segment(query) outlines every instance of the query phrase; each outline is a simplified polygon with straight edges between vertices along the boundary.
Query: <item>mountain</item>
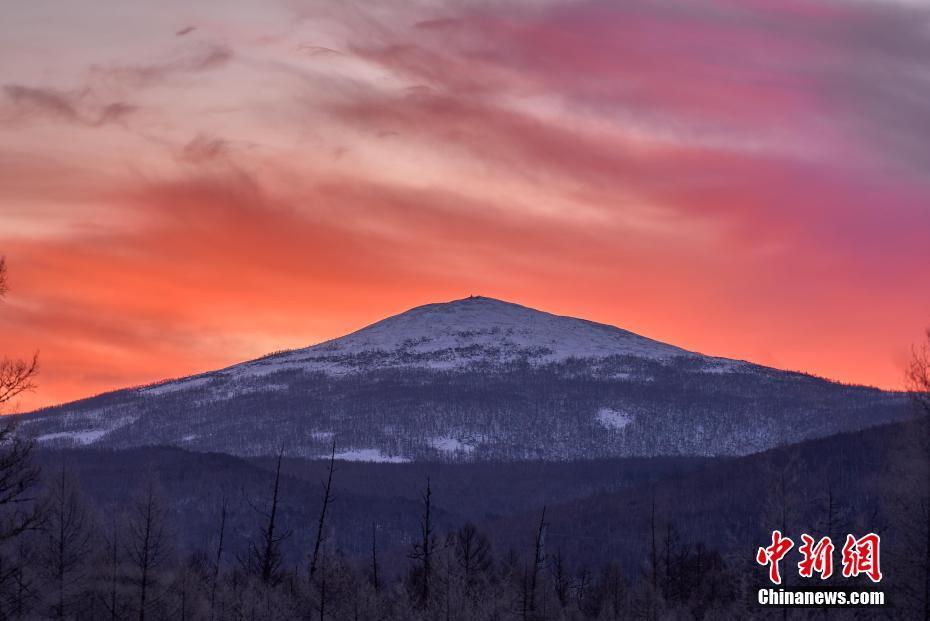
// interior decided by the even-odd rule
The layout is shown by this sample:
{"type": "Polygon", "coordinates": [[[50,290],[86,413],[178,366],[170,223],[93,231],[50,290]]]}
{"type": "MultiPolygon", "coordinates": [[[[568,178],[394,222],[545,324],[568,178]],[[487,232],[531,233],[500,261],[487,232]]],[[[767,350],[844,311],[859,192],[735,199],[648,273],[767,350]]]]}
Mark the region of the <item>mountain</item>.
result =
{"type": "Polygon", "coordinates": [[[907,418],[912,414],[903,394],[840,384],[799,373],[781,371],[741,361],[706,356],[661,343],[612,326],[546,313],[483,296],[417,307],[343,337],[303,349],[278,353],[217,371],[141,388],[127,389],[20,416],[22,429],[47,447],[82,446],[123,448],[162,445],[248,456],[270,455],[283,447],[290,456],[317,457],[325,455],[334,439],[340,459],[399,462],[415,460],[471,461],[681,455],[710,456],[748,454],[784,444],[907,418]]]}

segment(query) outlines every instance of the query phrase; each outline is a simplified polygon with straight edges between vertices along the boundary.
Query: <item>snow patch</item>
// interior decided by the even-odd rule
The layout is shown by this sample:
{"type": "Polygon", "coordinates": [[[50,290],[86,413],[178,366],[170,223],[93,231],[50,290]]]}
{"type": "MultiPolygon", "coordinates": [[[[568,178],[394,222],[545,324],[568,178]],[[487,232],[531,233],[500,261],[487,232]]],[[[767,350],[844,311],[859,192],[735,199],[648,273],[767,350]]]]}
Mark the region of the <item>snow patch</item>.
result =
{"type": "Polygon", "coordinates": [[[444,436],[431,439],[428,444],[436,450],[447,453],[455,453],[459,452],[470,453],[474,451],[475,447],[471,444],[463,442],[451,436],[444,436]]]}
{"type": "Polygon", "coordinates": [[[362,449],[354,449],[335,453],[335,459],[348,461],[367,462],[390,463],[406,463],[412,461],[402,456],[397,456],[387,455],[375,448],[364,448],[362,449]]]}
{"type": "Polygon", "coordinates": [[[45,434],[36,437],[36,442],[44,442],[65,439],[70,440],[76,444],[88,445],[98,440],[111,430],[107,429],[105,430],[93,430],[66,432],[60,432],[45,434]]]}
{"type": "Polygon", "coordinates": [[[621,430],[630,424],[633,420],[633,416],[629,413],[609,408],[601,408],[596,415],[596,421],[606,428],[614,430],[621,430]]]}
{"type": "MultiPolygon", "coordinates": [[[[111,414],[105,409],[91,411],[80,415],[71,414],[61,418],[64,427],[85,427],[81,429],[35,435],[35,440],[40,443],[61,440],[69,440],[74,444],[87,445],[95,443],[106,435],[120,428],[135,422],[137,416],[122,416],[111,414]],[[95,429],[93,423],[98,423],[95,429]]],[[[25,426],[27,430],[36,423],[32,421],[25,426]]]]}

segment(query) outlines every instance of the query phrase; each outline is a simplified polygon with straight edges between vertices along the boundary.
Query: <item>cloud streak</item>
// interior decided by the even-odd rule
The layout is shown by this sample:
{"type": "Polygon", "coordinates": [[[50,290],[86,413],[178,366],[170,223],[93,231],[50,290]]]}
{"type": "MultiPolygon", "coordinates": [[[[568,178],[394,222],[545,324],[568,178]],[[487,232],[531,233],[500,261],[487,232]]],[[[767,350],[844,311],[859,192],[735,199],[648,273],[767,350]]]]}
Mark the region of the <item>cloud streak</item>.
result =
{"type": "Polygon", "coordinates": [[[91,74],[97,79],[107,81],[115,81],[127,87],[138,88],[152,86],[178,75],[195,74],[217,70],[228,64],[235,55],[229,46],[218,44],[205,45],[170,60],[151,63],[104,65],[95,65],[90,68],[91,74]]]}
{"type": "Polygon", "coordinates": [[[88,92],[66,92],[44,87],[36,88],[13,84],[3,85],[3,91],[8,103],[6,112],[0,111],[0,121],[6,124],[21,123],[34,117],[44,118],[93,127],[122,122],[137,109],[128,103],[118,101],[104,104],[96,104],[89,101],[88,92]]]}

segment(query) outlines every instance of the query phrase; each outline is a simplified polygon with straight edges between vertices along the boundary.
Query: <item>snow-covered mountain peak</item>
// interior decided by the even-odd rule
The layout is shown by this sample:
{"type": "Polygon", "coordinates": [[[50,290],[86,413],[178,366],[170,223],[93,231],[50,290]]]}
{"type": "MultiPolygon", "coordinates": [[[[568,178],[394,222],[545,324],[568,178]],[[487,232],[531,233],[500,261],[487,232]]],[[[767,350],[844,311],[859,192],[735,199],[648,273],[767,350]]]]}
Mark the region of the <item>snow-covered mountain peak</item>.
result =
{"type": "Polygon", "coordinates": [[[474,296],[450,302],[424,305],[386,319],[344,337],[322,344],[313,349],[338,351],[348,353],[377,350],[384,351],[404,350],[417,353],[423,353],[476,347],[491,349],[515,349],[532,356],[539,356],[554,360],[562,360],[572,357],[602,357],[619,354],[660,359],[689,353],[678,348],[645,338],[615,327],[570,317],[559,316],[488,297],[474,296]]]}
{"type": "Polygon", "coordinates": [[[295,366],[328,372],[344,372],[360,366],[415,366],[437,368],[452,368],[479,363],[494,363],[524,360],[536,364],[562,361],[572,358],[603,358],[616,355],[661,360],[693,354],[682,349],[643,337],[622,329],[581,319],[556,315],[488,297],[474,296],[450,302],[427,304],[385,319],[348,335],[310,347],[268,357],[233,367],[237,373],[264,374],[295,366]]]}

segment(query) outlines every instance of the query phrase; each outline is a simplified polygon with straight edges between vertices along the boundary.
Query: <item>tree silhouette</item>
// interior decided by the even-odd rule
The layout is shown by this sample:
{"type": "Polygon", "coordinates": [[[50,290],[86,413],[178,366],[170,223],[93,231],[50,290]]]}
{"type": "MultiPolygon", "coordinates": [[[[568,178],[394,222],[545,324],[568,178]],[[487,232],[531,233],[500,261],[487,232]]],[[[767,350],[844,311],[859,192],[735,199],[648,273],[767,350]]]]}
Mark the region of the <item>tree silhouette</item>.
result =
{"type": "Polygon", "coordinates": [[[326,515],[329,506],[335,499],[332,494],[333,477],[335,469],[335,439],[332,444],[327,476],[325,483],[323,483],[323,496],[322,505],[318,521],[314,546],[309,567],[309,577],[312,583],[317,570],[321,545],[323,541],[326,515]]]}
{"type": "MultiPolygon", "coordinates": [[[[33,390],[36,385],[34,380],[39,370],[38,359],[38,354],[34,354],[31,359],[16,359],[4,357],[0,360],[0,410],[14,398],[24,392],[33,390]]],[[[5,257],[0,256],[0,302],[4,299],[9,290],[7,274],[8,274],[5,257]]]]}
{"type": "Polygon", "coordinates": [[[249,573],[258,576],[263,584],[270,585],[276,585],[281,581],[282,577],[280,573],[282,560],[280,546],[282,542],[290,536],[290,531],[282,531],[279,522],[279,517],[281,465],[284,450],[279,450],[277,458],[271,497],[269,506],[267,510],[260,509],[253,504],[252,508],[266,519],[261,529],[259,540],[250,542],[247,558],[245,564],[249,573]]]}
{"type": "Polygon", "coordinates": [[[51,616],[58,619],[71,617],[80,597],[80,592],[86,577],[84,571],[88,556],[93,549],[92,526],[88,513],[74,481],[68,476],[63,462],[59,473],[49,487],[44,505],[47,509],[47,518],[42,529],[43,544],[38,550],[50,588],[46,594],[50,599],[51,616]]]}
{"type": "Polygon", "coordinates": [[[149,481],[133,503],[127,524],[126,550],[128,559],[133,569],[132,581],[136,585],[138,613],[139,621],[144,621],[148,611],[159,599],[157,572],[166,561],[169,539],[167,530],[167,509],[153,482],[149,481]]]}
{"type": "Polygon", "coordinates": [[[930,621],[930,328],[926,333],[926,338],[920,345],[913,348],[912,357],[907,369],[906,384],[916,408],[921,416],[919,433],[911,437],[908,448],[912,454],[909,472],[912,476],[914,489],[908,498],[908,512],[911,518],[911,523],[907,533],[915,549],[908,563],[919,577],[919,584],[915,590],[914,599],[922,599],[921,616],[925,621],[930,621]]]}

